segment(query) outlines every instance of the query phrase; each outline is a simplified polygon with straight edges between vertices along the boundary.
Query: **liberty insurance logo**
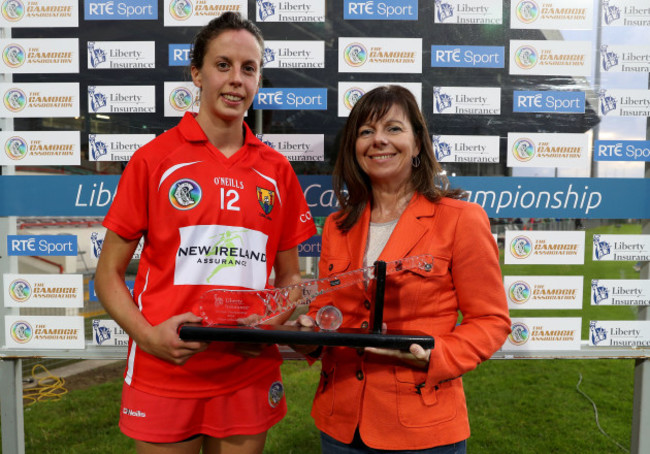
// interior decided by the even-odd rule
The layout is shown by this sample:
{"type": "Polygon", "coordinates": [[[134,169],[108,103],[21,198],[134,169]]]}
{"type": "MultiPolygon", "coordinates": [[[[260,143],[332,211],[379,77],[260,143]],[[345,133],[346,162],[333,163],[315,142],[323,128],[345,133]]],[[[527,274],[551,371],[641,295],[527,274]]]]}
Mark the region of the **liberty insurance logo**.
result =
{"type": "Polygon", "coordinates": [[[518,304],[523,304],[528,301],[531,295],[531,290],[529,284],[523,281],[516,281],[510,285],[508,291],[511,301],[518,304]]]}
{"type": "Polygon", "coordinates": [[[452,5],[441,0],[435,0],[435,5],[436,15],[439,21],[443,22],[447,19],[453,17],[454,13],[454,9],[452,5]]]}
{"type": "Polygon", "coordinates": [[[607,333],[606,329],[601,327],[596,324],[598,323],[594,321],[590,321],[589,329],[591,341],[594,346],[606,340],[607,338],[607,333]]]}
{"type": "Polygon", "coordinates": [[[8,139],[5,144],[5,152],[8,157],[13,160],[21,160],[27,155],[28,151],[28,147],[26,142],[22,137],[15,136],[8,139]]]}
{"type": "Polygon", "coordinates": [[[5,19],[10,22],[16,22],[20,20],[24,17],[25,13],[25,7],[22,1],[18,0],[5,0],[2,4],[2,14],[5,19]]]}
{"type": "Polygon", "coordinates": [[[514,157],[521,162],[525,162],[529,161],[534,157],[535,153],[535,143],[531,139],[525,138],[521,138],[516,140],[513,146],[512,152],[514,157]]]}
{"type": "Polygon", "coordinates": [[[533,46],[525,45],[520,47],[516,50],[514,55],[515,59],[515,63],[521,68],[525,70],[531,69],[537,64],[538,60],[538,52],[533,46]]]}
{"type": "Polygon", "coordinates": [[[262,0],[256,0],[259,12],[259,20],[264,21],[269,17],[275,15],[275,5],[270,2],[266,2],[262,0]]]}
{"type": "Polygon", "coordinates": [[[449,95],[442,92],[440,87],[434,87],[434,97],[435,111],[440,113],[449,108],[452,107],[452,99],[449,95]]]}
{"type": "Polygon", "coordinates": [[[591,285],[593,296],[593,302],[597,305],[609,298],[609,291],[607,287],[600,285],[598,279],[592,279],[591,285]]]}
{"type": "Polygon", "coordinates": [[[193,7],[192,3],[188,0],[172,0],[169,5],[169,11],[172,17],[177,20],[182,21],[186,20],[192,15],[193,7]]]}
{"type": "Polygon", "coordinates": [[[521,322],[515,322],[511,327],[511,332],[508,336],[508,340],[513,344],[519,346],[524,344],[528,341],[530,337],[530,333],[529,329],[527,325],[521,322]]]}
{"type": "Polygon", "coordinates": [[[536,2],[531,0],[523,0],[518,3],[516,10],[516,14],[518,19],[523,23],[528,24],[534,22],[538,18],[539,14],[539,8],[536,2]]]}
{"type": "Polygon", "coordinates": [[[357,67],[361,66],[366,62],[367,58],[367,50],[362,44],[358,43],[351,43],[345,48],[344,53],[344,57],[347,64],[353,67],[357,67]]]}
{"type": "Polygon", "coordinates": [[[532,241],[528,237],[524,236],[516,236],[511,242],[510,246],[510,250],[513,256],[518,259],[524,259],[528,257],[532,252],[532,241]]]}
{"type": "Polygon", "coordinates": [[[2,53],[3,60],[8,67],[13,68],[17,68],[21,66],[25,63],[26,57],[26,53],[24,49],[18,44],[13,43],[6,46],[2,53]]]}

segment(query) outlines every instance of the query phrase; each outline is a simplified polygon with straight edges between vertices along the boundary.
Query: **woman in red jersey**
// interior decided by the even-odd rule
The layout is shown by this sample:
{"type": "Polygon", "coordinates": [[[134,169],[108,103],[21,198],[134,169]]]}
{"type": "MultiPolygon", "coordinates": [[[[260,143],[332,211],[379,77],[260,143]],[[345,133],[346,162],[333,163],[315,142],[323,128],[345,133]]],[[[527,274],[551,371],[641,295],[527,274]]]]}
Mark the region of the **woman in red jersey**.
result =
{"type": "Polygon", "coordinates": [[[225,13],[202,28],[194,40],[191,63],[192,81],[200,90],[199,114],[186,113],[179,124],[138,150],[125,168],[114,201],[103,223],[107,230],[97,268],[95,284],[98,297],[110,315],[130,336],[119,428],[135,441],[138,453],[247,453],[262,453],[267,430],[284,416],[286,408],[279,368],[281,358],[276,346],[253,346],[249,344],[186,342],[178,338],[179,325],[201,321],[190,309],[200,294],[215,288],[242,289],[267,289],[272,269],[275,273],[275,287],[287,286],[300,281],[297,245],[317,233],[296,176],[286,158],[258,140],[242,120],[257,93],[261,78],[263,40],[258,27],[234,13],[225,13]],[[133,297],[124,283],[127,265],[142,238],[144,242],[133,297]]]}

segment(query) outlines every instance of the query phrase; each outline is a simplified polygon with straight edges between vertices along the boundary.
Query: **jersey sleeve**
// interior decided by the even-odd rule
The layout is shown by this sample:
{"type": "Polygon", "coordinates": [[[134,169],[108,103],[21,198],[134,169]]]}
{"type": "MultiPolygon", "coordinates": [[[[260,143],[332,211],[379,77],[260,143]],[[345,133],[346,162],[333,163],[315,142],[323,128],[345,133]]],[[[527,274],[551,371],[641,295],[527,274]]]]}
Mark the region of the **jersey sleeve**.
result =
{"type": "Polygon", "coordinates": [[[103,222],[103,226],[123,237],[131,240],[139,238],[148,230],[148,198],[149,190],[148,185],[150,180],[147,163],[142,159],[137,159],[137,153],[127,165],[119,181],[115,197],[103,222]]]}
{"type": "Polygon", "coordinates": [[[278,248],[282,251],[290,249],[301,243],[317,233],[313,219],[297,177],[289,163],[286,163],[287,168],[284,180],[286,185],[284,193],[285,200],[283,202],[284,208],[283,225],[278,248]]]}

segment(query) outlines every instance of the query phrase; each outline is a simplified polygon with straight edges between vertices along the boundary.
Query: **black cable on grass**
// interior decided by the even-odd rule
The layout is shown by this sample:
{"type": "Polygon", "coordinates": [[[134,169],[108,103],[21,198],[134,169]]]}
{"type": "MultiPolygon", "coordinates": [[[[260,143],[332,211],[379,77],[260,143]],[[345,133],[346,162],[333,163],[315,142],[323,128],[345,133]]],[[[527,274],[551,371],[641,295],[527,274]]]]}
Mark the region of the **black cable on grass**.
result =
{"type": "Polygon", "coordinates": [[[620,444],[604,431],[601,426],[599,421],[598,410],[596,405],[594,401],[585,393],[579,388],[583,378],[581,373],[579,373],[579,380],[576,386],[576,390],[583,396],[591,403],[594,410],[596,424],[600,432],[608,438],[622,450],[625,452],[630,453],[630,451],[620,444]]]}

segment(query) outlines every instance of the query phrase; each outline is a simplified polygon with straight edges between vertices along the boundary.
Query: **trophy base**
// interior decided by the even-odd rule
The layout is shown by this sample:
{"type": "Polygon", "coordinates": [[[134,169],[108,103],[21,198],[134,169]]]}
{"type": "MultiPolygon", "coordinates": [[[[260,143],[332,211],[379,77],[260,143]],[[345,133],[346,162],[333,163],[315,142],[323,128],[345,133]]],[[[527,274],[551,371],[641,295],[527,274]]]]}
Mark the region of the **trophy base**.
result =
{"type": "Polygon", "coordinates": [[[427,349],[434,348],[434,338],[419,331],[410,331],[390,330],[380,333],[375,333],[365,329],[341,328],[335,331],[322,330],[317,327],[310,328],[282,325],[259,325],[254,327],[231,325],[211,325],[205,326],[183,325],[179,331],[180,338],[187,341],[213,341],[263,343],[271,343],[287,345],[316,345],[353,347],[357,348],[368,347],[407,350],[411,344],[418,344],[427,349]]]}

